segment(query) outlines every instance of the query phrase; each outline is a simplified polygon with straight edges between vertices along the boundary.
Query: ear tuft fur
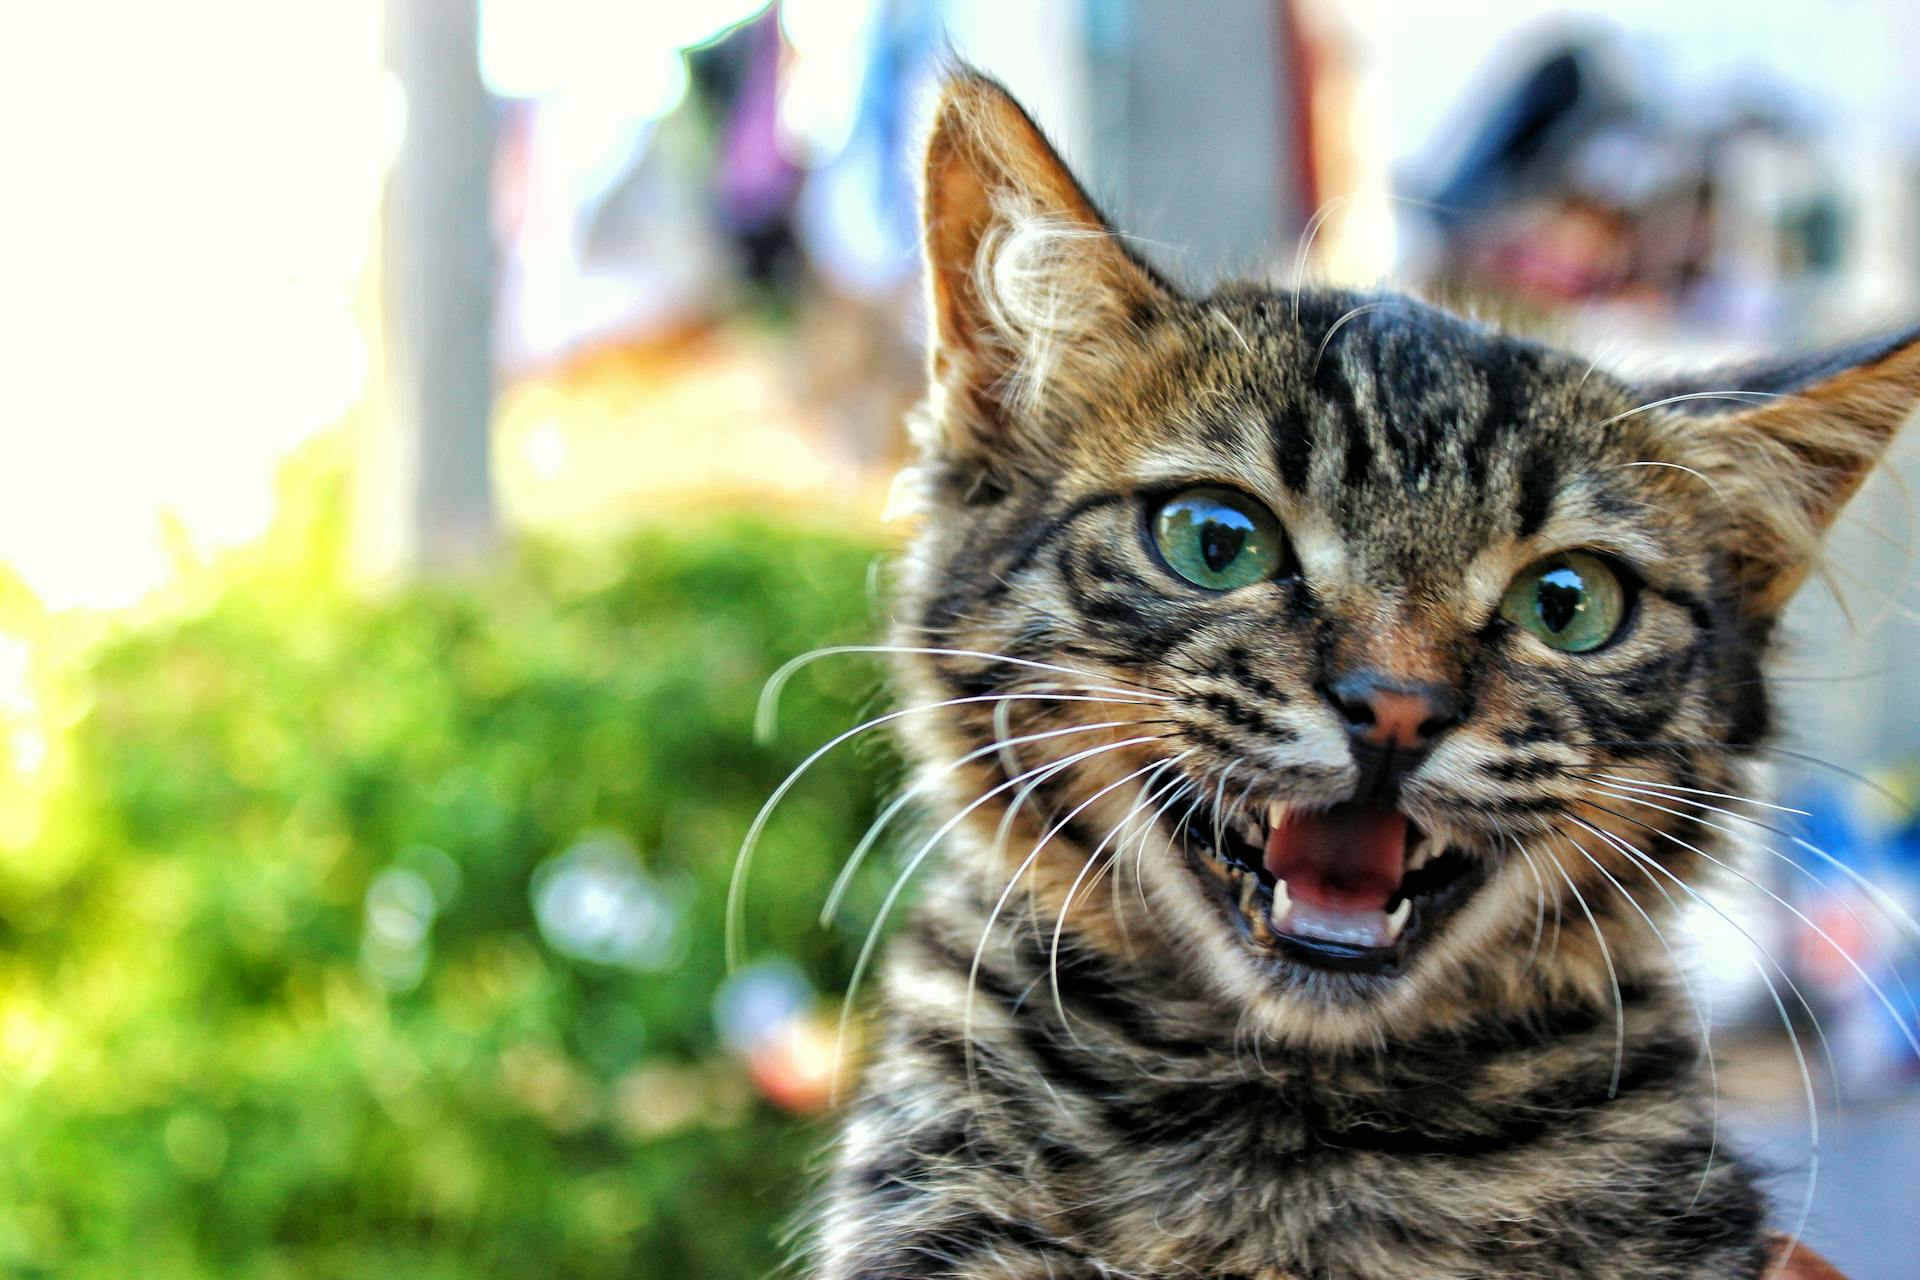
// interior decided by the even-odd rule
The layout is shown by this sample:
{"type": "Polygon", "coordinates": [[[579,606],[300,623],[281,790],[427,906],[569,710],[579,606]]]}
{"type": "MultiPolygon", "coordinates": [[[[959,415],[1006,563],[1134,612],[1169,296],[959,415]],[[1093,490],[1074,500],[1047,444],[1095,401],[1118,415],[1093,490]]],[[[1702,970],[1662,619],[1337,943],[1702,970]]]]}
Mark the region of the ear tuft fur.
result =
{"type": "Polygon", "coordinates": [[[1092,386],[1117,360],[1140,315],[1171,291],[1127,251],[1036,125],[997,82],[965,69],[945,84],[928,139],[923,205],[932,322],[933,448],[992,454],[1040,442],[1049,399],[1072,396],[1075,381],[1092,386]]]}

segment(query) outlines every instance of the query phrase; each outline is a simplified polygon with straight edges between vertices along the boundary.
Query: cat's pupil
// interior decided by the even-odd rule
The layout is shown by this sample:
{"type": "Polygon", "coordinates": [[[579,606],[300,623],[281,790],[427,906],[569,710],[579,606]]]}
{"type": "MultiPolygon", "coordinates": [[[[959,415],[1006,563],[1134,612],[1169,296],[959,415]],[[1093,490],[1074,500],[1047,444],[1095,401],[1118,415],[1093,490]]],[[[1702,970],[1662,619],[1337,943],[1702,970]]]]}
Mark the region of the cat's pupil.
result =
{"type": "Polygon", "coordinates": [[[1202,556],[1208,568],[1215,573],[1221,572],[1237,558],[1245,545],[1249,531],[1246,527],[1230,525],[1218,519],[1210,519],[1202,524],[1199,533],[1202,556]]]}
{"type": "Polygon", "coordinates": [[[1563,632],[1579,615],[1586,592],[1584,583],[1577,571],[1566,565],[1546,571],[1541,575],[1536,595],[1538,613],[1542,622],[1556,634],[1563,632]]]}

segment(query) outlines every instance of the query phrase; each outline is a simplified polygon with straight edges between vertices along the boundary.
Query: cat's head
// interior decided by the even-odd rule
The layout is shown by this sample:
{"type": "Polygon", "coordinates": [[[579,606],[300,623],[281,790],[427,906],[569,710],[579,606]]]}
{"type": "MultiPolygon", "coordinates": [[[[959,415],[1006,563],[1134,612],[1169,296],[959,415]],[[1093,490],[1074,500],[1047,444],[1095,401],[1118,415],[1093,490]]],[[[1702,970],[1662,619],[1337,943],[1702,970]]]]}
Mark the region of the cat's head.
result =
{"type": "Polygon", "coordinates": [[[1370,1035],[1386,1019],[1519,986],[1592,985],[1649,949],[1638,915],[1670,912],[1712,864],[1719,796],[1742,791],[1740,764],[1770,727],[1763,665],[1779,611],[1809,571],[1821,535],[1920,395],[1920,335],[1866,344],[1835,356],[1668,387],[1636,386],[1578,359],[1399,296],[1242,285],[1190,297],[1127,250],[1019,107],[989,80],[962,74],[946,88],[930,140],[925,196],[932,321],[931,393],[917,420],[924,526],[907,563],[899,642],[929,650],[904,666],[913,701],[959,700],[910,722],[916,751],[956,808],[976,802],[966,856],[1098,945],[1158,947],[1274,1028],[1370,1035]]]}

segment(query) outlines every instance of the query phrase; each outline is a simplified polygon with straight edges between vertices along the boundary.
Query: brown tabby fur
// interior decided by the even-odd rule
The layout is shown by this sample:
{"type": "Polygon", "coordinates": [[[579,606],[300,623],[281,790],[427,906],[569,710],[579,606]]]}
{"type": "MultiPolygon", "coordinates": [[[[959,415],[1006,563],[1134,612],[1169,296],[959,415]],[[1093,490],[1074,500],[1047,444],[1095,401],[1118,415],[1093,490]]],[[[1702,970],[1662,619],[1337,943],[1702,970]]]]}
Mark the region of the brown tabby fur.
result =
{"type": "MultiPolygon", "coordinates": [[[[934,328],[931,393],[916,423],[923,525],[901,571],[895,643],[920,650],[898,660],[903,705],[968,700],[900,721],[934,817],[953,826],[911,926],[892,944],[869,1068],[842,1135],[813,1256],[821,1277],[1245,1277],[1263,1280],[1482,1280],[1489,1277],[1760,1277],[1780,1256],[1753,1173],[1715,1137],[1692,1003],[1655,932],[1714,867],[1718,818],[1689,797],[1749,793],[1748,764],[1769,730],[1764,664],[1780,608],[1808,572],[1818,539],[1920,395],[1920,342],[1911,334],[1793,365],[1737,371],[1692,385],[1744,394],[1656,403],[1687,389],[1637,387],[1573,358],[1394,295],[1233,285],[1199,298],[1181,293],[1129,254],[1021,110],[990,80],[963,72],[947,85],[929,141],[925,198],[934,328]],[[1357,771],[1320,683],[1358,667],[1459,689],[1467,710],[1402,787],[1402,810],[1485,865],[1487,881],[1397,977],[1340,973],[1275,959],[1243,938],[1182,848],[1181,821],[1242,797],[1327,805],[1351,795],[1357,771]],[[1171,576],[1143,538],[1145,502],[1196,483],[1232,485],[1273,509],[1299,562],[1297,575],[1213,595],[1171,576]],[[1568,547],[1610,553],[1643,578],[1632,621],[1616,641],[1587,655],[1556,652],[1499,621],[1497,601],[1523,566],[1568,547]],[[1114,746],[1040,777],[1021,773],[1103,744],[1114,746]]],[[[1804,1249],[1782,1274],[1822,1275],[1804,1249]]]]}

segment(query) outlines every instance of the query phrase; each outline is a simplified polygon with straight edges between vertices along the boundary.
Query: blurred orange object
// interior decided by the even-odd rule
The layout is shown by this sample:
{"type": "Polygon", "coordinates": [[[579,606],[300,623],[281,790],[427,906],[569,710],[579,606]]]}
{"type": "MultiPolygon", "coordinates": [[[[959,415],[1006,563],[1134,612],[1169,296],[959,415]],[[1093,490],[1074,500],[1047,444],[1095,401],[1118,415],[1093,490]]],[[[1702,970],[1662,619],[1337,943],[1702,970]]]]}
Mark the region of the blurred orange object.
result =
{"type": "Polygon", "coordinates": [[[796,1014],[759,1040],[748,1053],[748,1071],[759,1088],[780,1107],[796,1113],[812,1113],[824,1109],[833,1101],[840,1072],[835,1031],[809,1014],[796,1014]]]}

